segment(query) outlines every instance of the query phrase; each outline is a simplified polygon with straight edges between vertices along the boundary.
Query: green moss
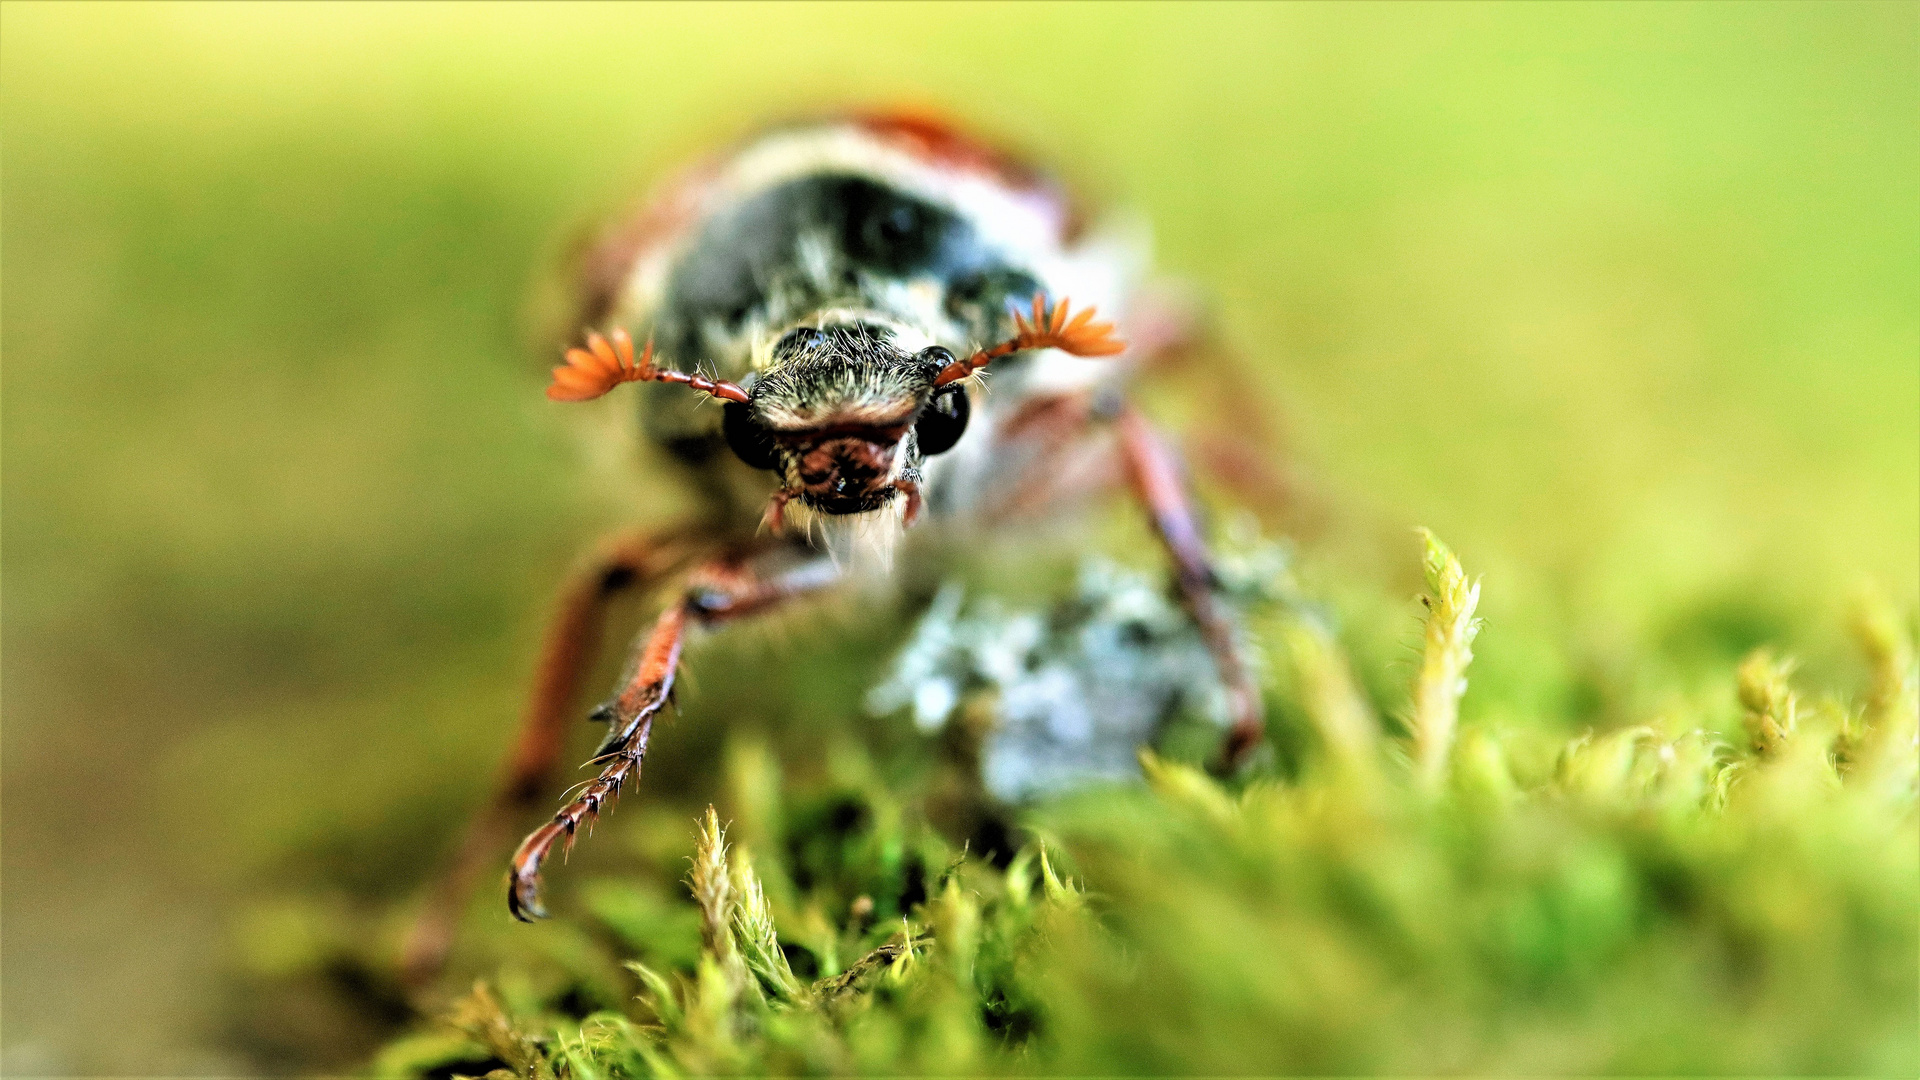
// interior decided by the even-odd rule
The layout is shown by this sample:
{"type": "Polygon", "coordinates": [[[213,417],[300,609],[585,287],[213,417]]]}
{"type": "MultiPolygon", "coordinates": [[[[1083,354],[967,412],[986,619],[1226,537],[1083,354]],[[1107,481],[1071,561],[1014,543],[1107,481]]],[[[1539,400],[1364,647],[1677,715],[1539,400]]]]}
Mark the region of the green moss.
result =
{"type": "MultiPolygon", "coordinates": [[[[1697,1072],[1914,1073],[1920,1066],[1915,967],[1920,865],[1915,809],[1916,680],[1910,631],[1885,606],[1864,608],[1855,632],[1869,677],[1862,694],[1813,698],[1792,682],[1792,665],[1760,652],[1718,674],[1737,711],[1671,709],[1641,724],[1559,739],[1559,716],[1510,731],[1451,720],[1467,668],[1477,590],[1448,551],[1428,536],[1427,654],[1413,677],[1409,738],[1388,738],[1332,633],[1299,611],[1270,621],[1278,723],[1295,723],[1296,758],[1228,782],[1146,753],[1144,783],[1083,791],[1024,811],[1010,844],[975,848],[936,832],[914,783],[887,783],[888,765],[843,746],[825,778],[790,777],[767,744],[740,738],[726,756],[731,832],[712,808],[695,827],[687,888],[670,897],[666,869],[598,878],[559,925],[503,934],[475,924],[466,961],[483,981],[391,1042],[368,1066],[379,1075],[424,1077],[484,1067],[531,1078],[753,1073],[1586,1073],[1697,1072]],[[605,971],[618,964],[622,985],[609,1001],[605,971]]],[[[679,811],[655,805],[629,814],[633,836],[658,835],[679,811]]]]}

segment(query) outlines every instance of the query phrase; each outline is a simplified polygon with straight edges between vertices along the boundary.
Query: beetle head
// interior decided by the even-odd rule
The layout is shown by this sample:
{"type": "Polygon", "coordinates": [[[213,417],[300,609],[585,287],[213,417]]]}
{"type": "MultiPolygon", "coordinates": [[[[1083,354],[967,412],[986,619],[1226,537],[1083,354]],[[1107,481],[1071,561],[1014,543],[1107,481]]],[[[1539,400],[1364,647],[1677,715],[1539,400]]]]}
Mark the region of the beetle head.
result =
{"type": "Polygon", "coordinates": [[[621,383],[641,381],[684,385],[725,402],[724,434],[731,450],[750,466],[775,471],[783,480],[769,507],[768,520],[777,530],[786,504],[797,497],[808,509],[833,517],[864,515],[901,502],[904,511],[887,521],[911,525],[920,506],[920,465],[924,457],[951,448],[965,431],[970,410],[964,382],[994,360],[1028,349],[1057,348],[1076,356],[1113,356],[1126,349],[1111,324],[1095,322],[1091,306],[1071,315],[1068,300],[1053,304],[1036,294],[1030,317],[1012,310],[1015,335],[960,359],[905,325],[845,312],[819,312],[817,326],[799,325],[776,339],[746,386],[700,374],[655,367],[651,340],[636,360],[630,335],[618,327],[605,337],[589,331],[586,348],[569,349],[546,392],[553,400],[580,401],[599,397],[621,383]]]}
{"type": "Polygon", "coordinates": [[[728,445],[748,464],[773,470],[783,481],[783,494],[822,514],[838,516],[869,513],[905,497],[907,518],[916,511],[920,466],[926,455],[950,448],[965,427],[967,408],[962,387],[935,390],[936,377],[954,358],[944,347],[923,343],[913,330],[869,321],[821,322],[820,326],[801,326],[785,333],[773,346],[771,357],[750,386],[748,403],[728,403],[725,425],[728,445]]]}

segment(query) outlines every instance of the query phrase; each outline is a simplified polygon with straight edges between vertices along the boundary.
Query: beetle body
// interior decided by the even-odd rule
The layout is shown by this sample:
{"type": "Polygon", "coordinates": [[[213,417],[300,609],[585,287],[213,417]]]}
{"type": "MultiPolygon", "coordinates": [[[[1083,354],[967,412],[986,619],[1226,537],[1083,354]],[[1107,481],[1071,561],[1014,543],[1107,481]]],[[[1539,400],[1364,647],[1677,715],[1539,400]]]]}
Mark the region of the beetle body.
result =
{"type": "Polygon", "coordinates": [[[976,379],[934,388],[946,364],[1015,333],[1013,317],[1037,296],[1071,298],[1108,316],[1122,314],[1134,264],[1117,243],[1089,242],[1068,196],[1035,174],[930,122],[895,117],[852,119],[774,131],[673,180],[648,210],[593,255],[583,320],[652,338],[658,362],[740,385],[752,401],[710,407],[674,385],[640,387],[642,428],[737,527],[758,525],[772,497],[827,536],[892,537],[924,506],[930,518],[948,518],[977,509],[1002,481],[1008,422],[1035,396],[1073,393],[1120,377],[1119,364],[1050,350],[1020,353],[994,365],[991,394],[976,379]]]}
{"type": "Polygon", "coordinates": [[[546,394],[557,401],[586,400],[635,381],[642,430],[708,505],[688,524],[612,541],[565,591],[546,640],[522,730],[494,803],[472,828],[459,860],[408,944],[409,967],[418,976],[437,969],[468,882],[524,811],[552,786],[579,682],[590,664],[607,598],[623,589],[678,579],[681,588],[639,643],[618,688],[592,715],[609,729],[591,764],[599,771],[514,853],[508,904],[518,918],[539,917],[539,870],[555,844],[570,844],[640,774],[655,719],[671,699],[686,633],[754,614],[842,580],[860,539],[886,554],[903,531],[925,520],[987,528],[1012,516],[1053,514],[1065,496],[1124,476],[1172,558],[1178,594],[1217,666],[1234,721],[1221,761],[1234,766],[1259,739],[1263,722],[1175,463],[1149,425],[1117,395],[1126,370],[1152,347],[1124,344],[1093,312],[1124,318],[1142,261],[1136,247],[1091,236],[1078,209],[1060,188],[1008,157],[922,118],[857,117],[776,129],[684,172],[588,253],[577,322],[585,347],[569,349],[546,394]]]}

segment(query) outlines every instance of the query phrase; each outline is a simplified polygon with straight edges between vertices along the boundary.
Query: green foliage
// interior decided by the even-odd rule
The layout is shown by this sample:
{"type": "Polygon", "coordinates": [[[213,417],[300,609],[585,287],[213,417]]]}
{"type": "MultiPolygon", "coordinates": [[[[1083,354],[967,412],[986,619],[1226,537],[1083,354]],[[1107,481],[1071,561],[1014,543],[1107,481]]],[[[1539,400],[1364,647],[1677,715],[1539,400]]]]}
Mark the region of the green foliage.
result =
{"type": "Polygon", "coordinates": [[[1428,534],[1425,655],[1413,677],[1410,734],[1386,736],[1334,634],[1304,609],[1274,625],[1277,717],[1298,717],[1299,761],[1225,781],[1143,751],[1144,784],[1087,790],[1025,811],[1021,841],[977,850],[936,834],[909,785],[887,785],[873,762],[842,760],[822,782],[791,778],[763,744],[739,740],[727,756],[732,832],[712,807],[698,821],[682,904],[664,903],[644,875],[596,882],[581,914],[595,944],[584,954],[520,943],[497,956],[491,977],[374,1058],[375,1074],[601,1078],[711,1074],[1474,1072],[1527,1073],[1772,1072],[1912,1074],[1920,1065],[1915,968],[1920,881],[1914,736],[1920,712],[1910,628],[1883,606],[1864,605],[1855,632],[1870,677],[1861,698],[1808,697],[1792,683],[1792,665],[1762,651],[1721,676],[1736,711],[1669,711],[1644,723],[1552,739],[1553,722],[1512,733],[1452,721],[1470,657],[1477,592],[1452,554],[1428,534]],[[605,1008],[583,987],[612,959],[631,976],[625,999],[605,1008]]]}

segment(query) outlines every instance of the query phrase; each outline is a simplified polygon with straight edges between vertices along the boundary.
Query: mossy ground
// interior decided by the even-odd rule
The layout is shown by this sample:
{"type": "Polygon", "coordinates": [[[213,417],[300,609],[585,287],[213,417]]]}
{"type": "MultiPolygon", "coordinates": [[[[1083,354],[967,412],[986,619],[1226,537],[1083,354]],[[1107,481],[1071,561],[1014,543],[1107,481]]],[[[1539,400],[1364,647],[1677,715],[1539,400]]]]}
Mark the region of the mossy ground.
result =
{"type": "MultiPolygon", "coordinates": [[[[559,919],[535,932],[503,924],[490,895],[471,923],[458,974],[411,1005],[389,990],[402,1030],[365,1064],[377,1076],[512,1075],[532,1078],[758,1074],[1738,1073],[1909,1074],[1920,1064],[1916,965],[1920,846],[1915,809],[1916,678],[1911,625],[1866,602],[1851,628],[1861,679],[1839,689],[1796,685],[1791,664],[1763,650],[1718,671],[1724,693],[1634,723],[1557,739],[1554,716],[1519,734],[1454,723],[1470,668],[1478,589],[1444,547],[1428,539],[1425,626],[1400,715],[1384,724],[1323,617],[1294,606],[1263,619],[1280,750],[1232,781],[1146,752],[1143,783],[1082,791],[1017,812],[1011,832],[943,833],[925,773],[907,779],[871,748],[842,741],[807,780],[790,777],[775,749],[752,735],[728,741],[719,809],[694,816],[632,799],[595,844],[631,844],[643,865],[567,887],[559,919]]],[[[276,978],[321,968],[361,990],[392,985],[392,938],[404,908],[360,921],[293,903],[260,936],[309,943],[303,957],[282,956],[276,978]]]]}

